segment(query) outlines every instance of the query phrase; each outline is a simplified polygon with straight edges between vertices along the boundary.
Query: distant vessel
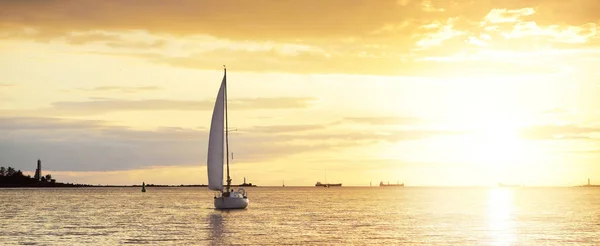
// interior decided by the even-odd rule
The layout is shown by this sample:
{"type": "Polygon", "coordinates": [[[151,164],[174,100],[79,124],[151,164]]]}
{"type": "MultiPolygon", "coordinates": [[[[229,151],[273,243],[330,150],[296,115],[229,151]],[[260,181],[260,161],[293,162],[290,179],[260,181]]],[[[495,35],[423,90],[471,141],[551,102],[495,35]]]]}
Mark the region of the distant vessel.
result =
{"type": "Polygon", "coordinates": [[[393,186],[400,187],[404,187],[404,183],[391,184],[390,185],[389,180],[387,184],[385,184],[382,182],[380,182],[379,186],[382,187],[393,186]]]}
{"type": "Polygon", "coordinates": [[[282,187],[285,187],[285,184],[283,179],[282,182],[282,187]]]}
{"type": "MultiPolygon", "coordinates": [[[[320,181],[316,181],[318,182],[314,185],[317,187],[330,187],[332,186],[337,187],[341,187],[342,185],[342,183],[330,183],[332,184],[325,182],[327,183],[321,183],[320,181]]],[[[325,179],[327,182],[327,170],[325,170],[325,179]]]]}
{"type": "Polygon", "coordinates": [[[338,186],[342,186],[342,183],[321,183],[320,181],[316,181],[318,182],[314,185],[317,187],[321,186],[322,187],[329,187],[333,186],[336,187],[338,186]]]}
{"type": "Polygon", "coordinates": [[[231,189],[231,180],[229,172],[228,122],[227,115],[227,97],[226,74],[226,69],[224,65],[224,76],[218,92],[212,116],[209,135],[207,161],[208,181],[208,188],[218,192],[214,197],[214,206],[218,209],[243,209],[247,207],[249,203],[248,195],[243,188],[239,188],[237,192],[231,189]],[[227,174],[226,187],[223,191],[223,175],[224,159],[226,159],[227,174]]]}
{"type": "Polygon", "coordinates": [[[143,182],[142,187],[142,192],[146,192],[145,186],[145,182],[143,182]]]}
{"type": "Polygon", "coordinates": [[[582,187],[600,187],[600,185],[592,185],[589,178],[588,179],[588,183],[585,185],[579,186],[582,187]]]}

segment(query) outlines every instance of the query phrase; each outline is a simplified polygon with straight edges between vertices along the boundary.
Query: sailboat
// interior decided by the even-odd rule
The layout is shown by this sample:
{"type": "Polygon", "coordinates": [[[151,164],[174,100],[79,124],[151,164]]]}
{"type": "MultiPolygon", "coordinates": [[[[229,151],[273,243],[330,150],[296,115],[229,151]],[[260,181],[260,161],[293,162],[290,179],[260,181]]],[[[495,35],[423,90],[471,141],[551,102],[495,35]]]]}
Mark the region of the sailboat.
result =
{"type": "Polygon", "coordinates": [[[243,209],[247,207],[249,203],[248,195],[243,188],[239,188],[237,192],[231,189],[231,179],[229,171],[229,156],[228,133],[227,100],[226,69],[224,64],[224,76],[218,92],[212,116],[209,136],[207,160],[208,182],[208,188],[216,192],[214,199],[214,205],[216,209],[243,209]],[[224,161],[226,164],[227,176],[226,187],[223,187],[223,171],[224,161]]]}

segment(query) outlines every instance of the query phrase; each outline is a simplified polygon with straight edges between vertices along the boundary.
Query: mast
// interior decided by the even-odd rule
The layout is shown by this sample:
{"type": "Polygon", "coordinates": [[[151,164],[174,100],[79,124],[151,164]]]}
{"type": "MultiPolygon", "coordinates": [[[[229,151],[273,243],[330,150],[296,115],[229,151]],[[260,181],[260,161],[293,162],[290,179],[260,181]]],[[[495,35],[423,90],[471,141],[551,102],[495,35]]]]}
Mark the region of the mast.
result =
{"type": "Polygon", "coordinates": [[[225,132],[226,150],[226,154],[227,174],[227,182],[226,191],[229,192],[230,188],[231,180],[229,170],[229,158],[228,137],[228,124],[227,103],[227,87],[226,82],[227,84],[226,73],[226,69],[225,65],[223,65],[224,69],[224,93],[225,123],[225,132]]]}

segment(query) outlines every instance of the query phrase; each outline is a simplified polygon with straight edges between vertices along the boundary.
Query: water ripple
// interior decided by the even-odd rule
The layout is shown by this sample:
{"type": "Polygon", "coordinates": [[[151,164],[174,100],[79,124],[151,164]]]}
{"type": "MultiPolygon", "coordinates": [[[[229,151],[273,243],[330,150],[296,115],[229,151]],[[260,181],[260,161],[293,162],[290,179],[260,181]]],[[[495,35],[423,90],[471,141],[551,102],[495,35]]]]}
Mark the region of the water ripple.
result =
{"type": "Polygon", "coordinates": [[[395,245],[399,244],[420,245],[442,244],[475,245],[517,244],[522,245],[556,244],[599,245],[600,241],[600,189],[554,188],[540,189],[428,188],[405,188],[382,189],[377,187],[353,188],[347,187],[326,189],[313,187],[301,188],[247,188],[251,201],[249,209],[237,211],[218,211],[213,208],[212,193],[205,188],[178,187],[174,188],[152,188],[143,194],[136,188],[114,188],[0,189],[0,245],[108,245],[131,244],[168,245],[317,245],[344,244],[395,245]]]}

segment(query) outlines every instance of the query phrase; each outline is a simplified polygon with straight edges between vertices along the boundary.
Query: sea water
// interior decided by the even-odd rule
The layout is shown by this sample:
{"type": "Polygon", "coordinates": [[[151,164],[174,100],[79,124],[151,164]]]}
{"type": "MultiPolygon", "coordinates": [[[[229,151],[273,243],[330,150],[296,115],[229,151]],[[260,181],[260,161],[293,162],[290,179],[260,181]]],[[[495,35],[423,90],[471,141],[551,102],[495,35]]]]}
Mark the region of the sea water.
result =
{"type": "Polygon", "coordinates": [[[139,188],[50,188],[0,189],[0,245],[111,245],[134,244],[169,245],[365,245],[565,245],[600,245],[600,188],[445,188],[423,187],[262,187],[245,188],[251,200],[247,209],[236,211],[218,211],[213,208],[213,193],[204,187],[147,187],[147,192],[143,194],[139,188]]]}

